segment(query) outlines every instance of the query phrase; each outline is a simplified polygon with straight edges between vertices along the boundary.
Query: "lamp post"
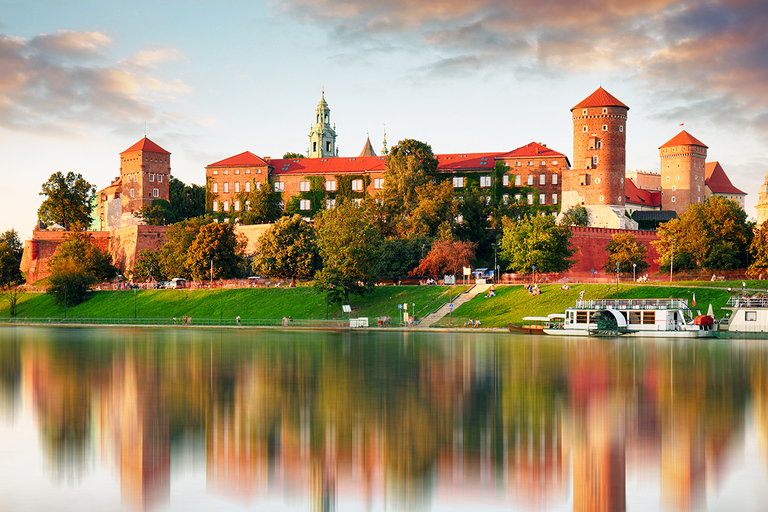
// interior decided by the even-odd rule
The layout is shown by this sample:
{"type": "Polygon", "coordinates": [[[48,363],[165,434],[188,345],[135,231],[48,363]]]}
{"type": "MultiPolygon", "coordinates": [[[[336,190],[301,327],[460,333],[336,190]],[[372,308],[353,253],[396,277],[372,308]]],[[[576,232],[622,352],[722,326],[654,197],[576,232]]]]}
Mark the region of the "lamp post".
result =
{"type": "Polygon", "coordinates": [[[421,247],[421,256],[422,260],[424,258],[424,254],[425,244],[422,244],[421,247]]]}
{"type": "Polygon", "coordinates": [[[494,243],[493,245],[492,243],[494,250],[494,283],[496,283],[498,278],[497,256],[497,251],[498,243],[494,243]]]}
{"type": "Polygon", "coordinates": [[[210,276],[211,286],[211,290],[213,287],[214,282],[213,279],[213,259],[211,259],[210,276]]]}
{"type": "Polygon", "coordinates": [[[136,305],[137,290],[138,289],[134,288],[134,318],[136,321],[137,317],[137,303],[136,305]]]}
{"type": "Polygon", "coordinates": [[[220,325],[223,321],[223,284],[221,278],[220,281],[220,325]]]}
{"type": "Polygon", "coordinates": [[[617,302],[619,298],[619,273],[620,265],[618,261],[616,263],[616,284],[617,286],[616,297],[617,302]]]}
{"type": "Polygon", "coordinates": [[[636,282],[636,268],[637,264],[635,263],[633,263],[633,282],[636,282]]]}

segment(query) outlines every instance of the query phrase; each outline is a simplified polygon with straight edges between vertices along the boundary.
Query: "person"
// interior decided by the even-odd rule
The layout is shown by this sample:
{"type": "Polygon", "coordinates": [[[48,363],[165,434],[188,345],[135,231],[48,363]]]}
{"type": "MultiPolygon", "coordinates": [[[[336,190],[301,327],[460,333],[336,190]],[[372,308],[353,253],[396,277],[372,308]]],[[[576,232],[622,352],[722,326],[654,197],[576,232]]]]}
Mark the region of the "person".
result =
{"type": "Polygon", "coordinates": [[[465,327],[470,326],[470,327],[474,326],[474,322],[470,317],[467,322],[464,325],[465,327]]]}
{"type": "Polygon", "coordinates": [[[238,315],[236,318],[237,325],[240,326],[241,324],[241,317],[238,315]]]}
{"type": "Polygon", "coordinates": [[[282,324],[283,326],[287,326],[288,321],[287,317],[284,316],[282,319],[282,324]]]}
{"type": "Polygon", "coordinates": [[[474,326],[476,328],[480,326],[481,324],[480,320],[479,319],[475,321],[474,326]]]}

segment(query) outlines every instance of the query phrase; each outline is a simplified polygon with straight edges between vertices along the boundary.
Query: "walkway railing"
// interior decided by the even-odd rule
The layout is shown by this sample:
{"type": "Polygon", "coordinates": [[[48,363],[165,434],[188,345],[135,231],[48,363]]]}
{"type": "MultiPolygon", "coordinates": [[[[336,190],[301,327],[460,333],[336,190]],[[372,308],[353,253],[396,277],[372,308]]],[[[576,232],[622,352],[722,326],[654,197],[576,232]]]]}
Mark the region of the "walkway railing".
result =
{"type": "Polygon", "coordinates": [[[18,317],[14,318],[0,318],[0,325],[110,325],[163,326],[208,326],[247,327],[292,327],[315,328],[349,328],[349,320],[299,319],[288,320],[276,319],[243,319],[239,320],[231,319],[181,318],[139,318],[135,319],[127,318],[39,318],[18,317]]]}

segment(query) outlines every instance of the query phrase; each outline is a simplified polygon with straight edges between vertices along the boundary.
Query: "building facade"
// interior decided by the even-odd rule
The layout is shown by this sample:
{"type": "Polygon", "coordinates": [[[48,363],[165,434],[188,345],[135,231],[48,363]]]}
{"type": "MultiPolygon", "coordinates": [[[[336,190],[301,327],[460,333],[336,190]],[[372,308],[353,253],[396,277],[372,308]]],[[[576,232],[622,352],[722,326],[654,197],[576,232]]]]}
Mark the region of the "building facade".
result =
{"type": "Polygon", "coordinates": [[[705,182],[705,165],[708,147],[684,130],[659,148],[661,165],[661,210],[675,211],[680,216],[690,205],[702,203],[706,199],[705,182]]]}

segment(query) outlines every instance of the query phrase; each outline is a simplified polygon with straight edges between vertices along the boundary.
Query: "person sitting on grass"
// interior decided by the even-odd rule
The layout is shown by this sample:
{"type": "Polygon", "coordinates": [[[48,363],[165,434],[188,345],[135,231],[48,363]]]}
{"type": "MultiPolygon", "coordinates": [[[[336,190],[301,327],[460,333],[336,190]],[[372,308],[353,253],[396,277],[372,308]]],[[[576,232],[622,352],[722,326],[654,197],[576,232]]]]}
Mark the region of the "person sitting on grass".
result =
{"type": "Polygon", "coordinates": [[[470,317],[467,322],[464,323],[464,327],[468,327],[466,326],[472,327],[474,326],[474,322],[470,317]]]}
{"type": "Polygon", "coordinates": [[[476,328],[480,326],[481,324],[480,320],[479,319],[475,321],[474,326],[476,328]]]}

